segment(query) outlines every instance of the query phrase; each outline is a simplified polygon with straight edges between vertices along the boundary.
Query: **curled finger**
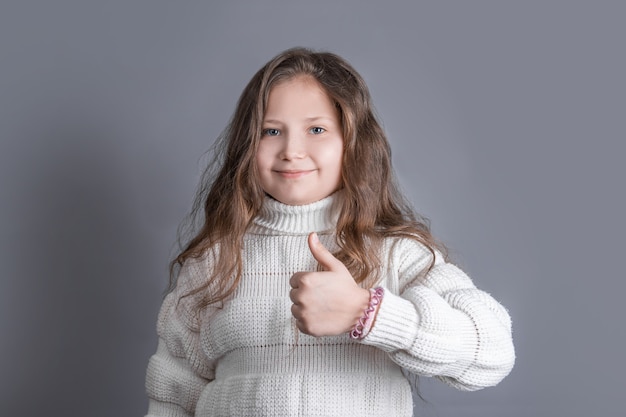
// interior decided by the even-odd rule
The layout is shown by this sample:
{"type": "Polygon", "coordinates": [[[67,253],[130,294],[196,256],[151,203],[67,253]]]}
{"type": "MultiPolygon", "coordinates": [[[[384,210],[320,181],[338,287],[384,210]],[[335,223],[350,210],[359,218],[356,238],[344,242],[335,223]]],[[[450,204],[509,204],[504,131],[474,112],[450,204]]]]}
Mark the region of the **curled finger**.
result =
{"type": "Polygon", "coordinates": [[[293,304],[298,304],[297,295],[297,289],[293,288],[289,291],[289,297],[293,304]]]}
{"type": "Polygon", "coordinates": [[[291,308],[291,312],[292,316],[296,319],[297,322],[301,320],[302,316],[301,314],[301,310],[299,306],[295,304],[292,304],[291,308]]]}

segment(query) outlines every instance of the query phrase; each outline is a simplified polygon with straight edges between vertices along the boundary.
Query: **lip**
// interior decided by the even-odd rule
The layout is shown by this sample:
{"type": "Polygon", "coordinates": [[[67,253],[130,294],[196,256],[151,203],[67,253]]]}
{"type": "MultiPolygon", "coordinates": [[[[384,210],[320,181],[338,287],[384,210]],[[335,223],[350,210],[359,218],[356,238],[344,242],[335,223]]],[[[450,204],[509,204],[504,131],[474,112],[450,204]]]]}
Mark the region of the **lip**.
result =
{"type": "Polygon", "coordinates": [[[316,170],[275,170],[273,171],[282,177],[288,179],[295,179],[300,178],[309,174],[315,171],[316,170]]]}

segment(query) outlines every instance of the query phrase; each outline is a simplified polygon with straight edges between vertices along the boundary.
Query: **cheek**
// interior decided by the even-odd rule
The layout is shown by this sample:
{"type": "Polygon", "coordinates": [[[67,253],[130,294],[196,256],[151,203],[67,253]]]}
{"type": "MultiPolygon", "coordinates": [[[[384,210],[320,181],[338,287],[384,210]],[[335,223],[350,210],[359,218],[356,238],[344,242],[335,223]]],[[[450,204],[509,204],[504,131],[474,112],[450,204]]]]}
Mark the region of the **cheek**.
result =
{"type": "Polygon", "coordinates": [[[327,163],[328,168],[332,170],[336,175],[341,175],[342,168],[343,162],[343,143],[340,143],[328,148],[324,156],[324,158],[327,163]]]}
{"type": "Polygon", "coordinates": [[[268,151],[266,146],[259,146],[256,153],[255,157],[257,168],[257,169],[261,171],[265,168],[266,168],[269,163],[269,158],[268,151]]]}

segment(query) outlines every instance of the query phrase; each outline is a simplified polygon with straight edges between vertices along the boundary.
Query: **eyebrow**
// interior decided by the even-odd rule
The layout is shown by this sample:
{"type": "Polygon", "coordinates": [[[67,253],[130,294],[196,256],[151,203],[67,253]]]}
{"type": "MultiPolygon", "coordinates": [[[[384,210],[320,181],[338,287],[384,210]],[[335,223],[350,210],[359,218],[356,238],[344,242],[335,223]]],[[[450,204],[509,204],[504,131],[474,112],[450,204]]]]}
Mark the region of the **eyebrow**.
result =
{"type": "MultiPolygon", "coordinates": [[[[333,122],[332,118],[331,117],[321,116],[316,116],[312,117],[309,117],[304,119],[305,122],[310,123],[321,120],[325,120],[328,121],[333,122]]],[[[283,123],[279,120],[273,119],[265,119],[264,118],[263,123],[270,123],[279,124],[283,123]]]]}

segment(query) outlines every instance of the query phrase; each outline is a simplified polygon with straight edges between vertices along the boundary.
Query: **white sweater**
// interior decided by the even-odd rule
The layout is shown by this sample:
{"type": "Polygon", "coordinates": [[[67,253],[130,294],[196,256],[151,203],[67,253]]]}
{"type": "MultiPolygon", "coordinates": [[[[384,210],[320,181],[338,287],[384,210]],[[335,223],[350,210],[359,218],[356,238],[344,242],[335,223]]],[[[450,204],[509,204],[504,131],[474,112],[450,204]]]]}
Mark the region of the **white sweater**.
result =
{"type": "Polygon", "coordinates": [[[224,302],[223,308],[197,311],[190,297],[177,301],[181,294],[202,283],[211,270],[212,256],[187,262],[181,271],[176,289],[164,299],[158,321],[159,346],[149,362],[146,381],[149,404],[148,416],[412,416],[412,398],[410,386],[401,369],[420,375],[435,376],[458,389],[473,390],[495,385],[511,371],[514,359],[510,319],[505,309],[487,293],[479,290],[461,270],[437,257],[435,266],[426,274],[432,255],[420,243],[404,238],[388,239],[384,246],[386,264],[378,284],[386,289],[373,328],[363,340],[355,341],[344,335],[317,338],[298,333],[290,313],[289,278],[297,271],[314,271],[317,265],[307,245],[307,234],[315,230],[326,247],[335,251],[334,232],[338,213],[336,204],[342,193],[306,206],[290,206],[268,199],[244,240],[243,275],[235,293],[224,302]]]}

